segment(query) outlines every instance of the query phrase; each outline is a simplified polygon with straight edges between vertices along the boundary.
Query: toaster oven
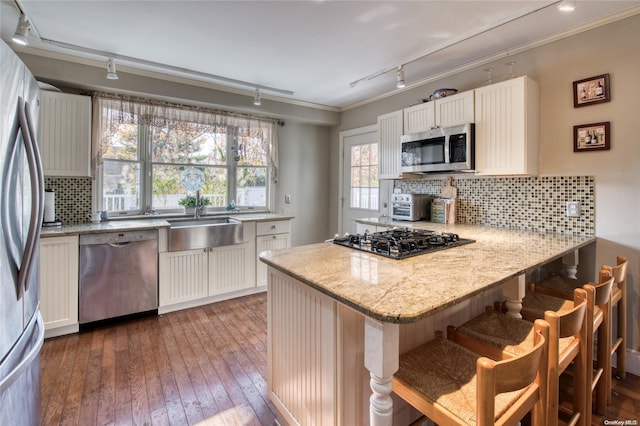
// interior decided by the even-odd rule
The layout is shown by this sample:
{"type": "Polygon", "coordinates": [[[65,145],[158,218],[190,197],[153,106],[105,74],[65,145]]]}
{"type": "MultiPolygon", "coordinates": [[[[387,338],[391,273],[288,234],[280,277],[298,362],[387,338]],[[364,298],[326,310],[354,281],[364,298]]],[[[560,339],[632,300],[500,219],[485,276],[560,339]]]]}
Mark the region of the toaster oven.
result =
{"type": "Polygon", "coordinates": [[[429,218],[429,208],[430,196],[426,194],[392,194],[391,199],[391,215],[392,220],[416,221],[429,218]]]}

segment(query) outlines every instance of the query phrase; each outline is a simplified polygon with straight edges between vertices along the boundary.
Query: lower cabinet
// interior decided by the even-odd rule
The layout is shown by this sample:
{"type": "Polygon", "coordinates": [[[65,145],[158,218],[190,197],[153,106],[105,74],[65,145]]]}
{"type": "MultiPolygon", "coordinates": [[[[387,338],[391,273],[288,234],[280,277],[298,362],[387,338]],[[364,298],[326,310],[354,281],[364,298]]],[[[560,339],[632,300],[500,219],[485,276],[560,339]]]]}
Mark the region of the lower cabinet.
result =
{"type": "Polygon", "coordinates": [[[255,287],[255,243],[245,243],[243,244],[226,247],[213,248],[209,253],[209,285],[208,290],[210,296],[222,294],[255,287]]]}
{"type": "Polygon", "coordinates": [[[209,249],[201,249],[197,250],[192,250],[176,252],[167,252],[159,254],[159,307],[178,304],[205,298],[208,296],[208,269],[209,249]]]}
{"type": "Polygon", "coordinates": [[[256,250],[258,258],[256,266],[256,285],[259,287],[267,287],[267,265],[259,260],[259,254],[264,251],[291,247],[290,232],[290,220],[281,220],[276,221],[258,222],[256,232],[256,250]]]}
{"type": "Polygon", "coordinates": [[[160,253],[159,264],[159,309],[160,313],[192,306],[213,302],[212,297],[225,295],[255,287],[255,243],[251,241],[237,245],[176,252],[168,252],[160,253]]]}
{"type": "Polygon", "coordinates": [[[78,287],[79,255],[78,250],[79,244],[78,235],[73,236],[51,237],[40,239],[40,308],[44,321],[45,337],[52,337],[79,331],[78,314],[78,287]]]}
{"type": "Polygon", "coordinates": [[[244,222],[244,243],[235,245],[175,252],[159,251],[159,313],[164,313],[267,290],[267,266],[258,259],[259,254],[263,251],[290,247],[290,219],[285,220],[251,221],[244,222]]]}

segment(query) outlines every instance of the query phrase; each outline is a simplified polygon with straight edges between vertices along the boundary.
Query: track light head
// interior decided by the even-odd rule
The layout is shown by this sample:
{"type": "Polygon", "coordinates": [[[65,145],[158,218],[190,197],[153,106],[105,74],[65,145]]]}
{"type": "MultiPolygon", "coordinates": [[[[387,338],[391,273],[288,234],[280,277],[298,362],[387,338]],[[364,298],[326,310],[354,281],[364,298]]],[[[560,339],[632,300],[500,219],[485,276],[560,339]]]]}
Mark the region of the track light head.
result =
{"type": "Polygon", "coordinates": [[[397,71],[397,81],[396,86],[398,89],[405,88],[406,86],[405,82],[405,78],[403,68],[404,67],[400,66],[397,71]]]}
{"type": "Polygon", "coordinates": [[[28,46],[29,42],[28,38],[31,25],[24,14],[20,14],[17,26],[15,32],[12,36],[12,41],[17,44],[24,46],[28,46]]]}
{"type": "Polygon", "coordinates": [[[254,96],[253,105],[258,106],[262,105],[261,104],[261,94],[260,96],[259,88],[256,88],[255,91],[254,96]]]}
{"type": "Polygon", "coordinates": [[[109,58],[107,62],[107,71],[106,78],[110,80],[115,80],[119,79],[119,78],[116,71],[116,66],[114,61],[113,58],[109,58]]]}

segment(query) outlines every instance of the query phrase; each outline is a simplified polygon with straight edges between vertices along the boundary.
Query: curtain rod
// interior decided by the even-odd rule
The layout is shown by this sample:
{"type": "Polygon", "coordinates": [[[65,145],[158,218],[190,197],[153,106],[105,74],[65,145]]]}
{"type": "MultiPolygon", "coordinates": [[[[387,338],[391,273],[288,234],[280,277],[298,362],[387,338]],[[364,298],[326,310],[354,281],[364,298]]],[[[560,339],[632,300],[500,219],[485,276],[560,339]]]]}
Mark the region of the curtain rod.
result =
{"type": "Polygon", "coordinates": [[[191,105],[144,97],[103,92],[93,92],[91,96],[107,99],[119,100],[123,101],[145,103],[165,107],[177,108],[223,115],[254,120],[273,122],[282,127],[286,124],[285,121],[273,118],[229,111],[211,108],[203,106],[191,105]]]}

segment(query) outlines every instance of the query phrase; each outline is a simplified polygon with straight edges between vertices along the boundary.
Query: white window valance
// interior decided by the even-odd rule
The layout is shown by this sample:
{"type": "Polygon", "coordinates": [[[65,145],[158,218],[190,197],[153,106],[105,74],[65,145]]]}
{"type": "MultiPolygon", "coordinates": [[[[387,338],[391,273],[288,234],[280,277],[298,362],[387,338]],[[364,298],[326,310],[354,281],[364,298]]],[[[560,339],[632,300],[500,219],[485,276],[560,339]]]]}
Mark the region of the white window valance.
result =
{"type": "Polygon", "coordinates": [[[184,105],[143,98],[101,93],[94,93],[93,100],[92,162],[94,175],[97,166],[102,163],[103,139],[108,136],[108,130],[116,123],[137,123],[143,125],[163,126],[173,122],[188,122],[216,128],[232,129],[238,136],[250,134],[261,137],[267,145],[272,180],[277,183],[278,169],[278,151],[277,124],[281,123],[274,119],[193,106],[184,105]]]}

